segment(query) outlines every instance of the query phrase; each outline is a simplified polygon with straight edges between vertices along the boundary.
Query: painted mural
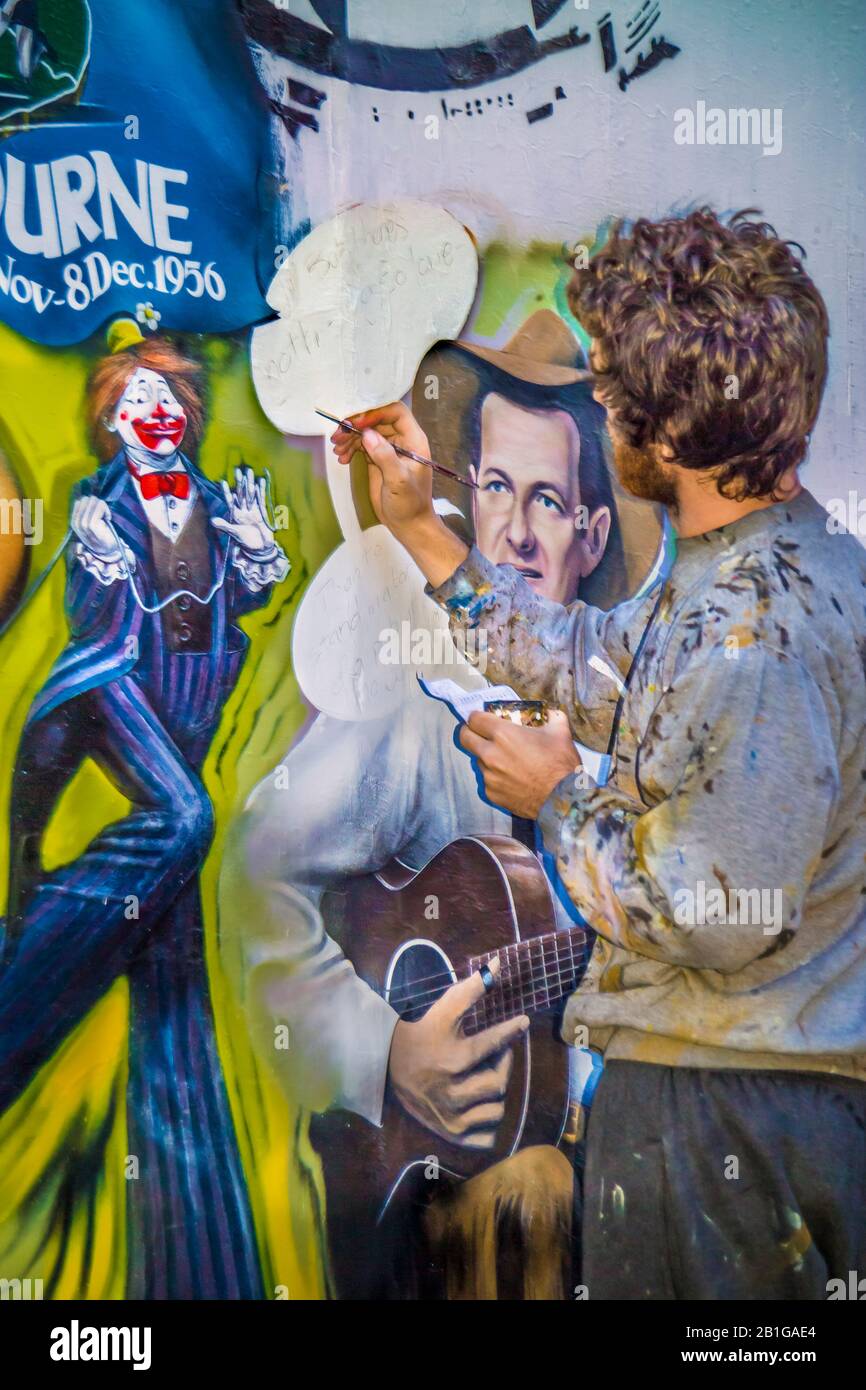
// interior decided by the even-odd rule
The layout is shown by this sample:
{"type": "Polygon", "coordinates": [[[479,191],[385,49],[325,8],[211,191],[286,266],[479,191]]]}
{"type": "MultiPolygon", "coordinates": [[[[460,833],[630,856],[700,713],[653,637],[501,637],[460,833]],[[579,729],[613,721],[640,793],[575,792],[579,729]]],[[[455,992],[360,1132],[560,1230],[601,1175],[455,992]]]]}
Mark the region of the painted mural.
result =
{"type": "MultiPolygon", "coordinates": [[[[525,1135],[466,1169],[431,1147],[384,1163],[363,1147],[373,1131],[388,1143],[387,1023],[348,946],[404,894],[420,930],[457,882],[495,920],[495,889],[475,864],[447,862],[435,882],[401,880],[473,836],[525,847],[531,830],[488,802],[454,736],[454,703],[485,691],[484,653],[456,646],[416,567],[375,518],[363,467],[342,468],[329,441],[334,421],[390,400],[410,400],[431,444],[438,515],[493,562],[515,565],[540,596],[610,608],[651,588],[672,558],[660,510],[626,496],[614,478],[603,410],[593,398],[587,337],[567,305],[570,274],[601,246],[614,217],[711,201],[721,208],[759,203],[797,233],[807,211],[823,232],[815,255],[833,305],[845,294],[828,179],[804,120],[796,158],[787,159],[779,111],[746,146],[721,137],[706,104],[778,110],[786,76],[780,34],[807,83],[815,46],[808,16],[791,32],[779,4],[759,22],[749,4],[480,0],[476,5],[352,0],[0,0],[0,793],[3,968],[0,972],[0,1279],[29,1281],[51,1299],[569,1298],[573,1155],[594,1077],[592,1057],[560,1042],[525,1085],[534,1109],[525,1135]]],[[[825,500],[854,486],[856,425],[836,377],[814,446],[825,500]]],[[[549,932],[585,930],[547,862],[549,932]]],[[[821,31],[824,58],[847,72],[841,24],[821,31]]],[[[862,325],[853,325],[850,354],[862,362],[862,325]]],[[[605,749],[586,751],[601,782],[605,749]]]]}

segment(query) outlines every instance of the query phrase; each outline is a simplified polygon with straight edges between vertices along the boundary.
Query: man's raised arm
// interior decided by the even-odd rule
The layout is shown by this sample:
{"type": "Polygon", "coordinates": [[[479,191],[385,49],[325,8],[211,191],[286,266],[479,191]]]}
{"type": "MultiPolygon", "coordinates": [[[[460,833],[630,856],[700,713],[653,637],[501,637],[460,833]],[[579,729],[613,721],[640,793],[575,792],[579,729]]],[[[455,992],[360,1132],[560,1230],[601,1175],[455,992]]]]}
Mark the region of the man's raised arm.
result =
{"type": "MultiPolygon", "coordinates": [[[[645,595],[609,614],[578,601],[567,608],[540,596],[512,566],[494,566],[474,546],[470,548],[451,531],[433,509],[432,469],[395,453],[395,445],[427,456],[429,442],[405,404],[398,402],[352,417],[369,461],[369,491],[375,512],[415,560],[428,582],[428,594],[447,611],[453,631],[483,629],[484,643],[464,644],[464,650],[485,651],[485,673],[492,681],[510,684],[522,698],[544,698],[567,713],[574,736],[595,747],[606,742],[614,710],[632,656],[621,635],[638,619],[637,609],[651,611],[654,596],[645,595]]],[[[359,446],[359,436],[339,428],[332,439],[339,460],[347,465],[359,446]]]]}

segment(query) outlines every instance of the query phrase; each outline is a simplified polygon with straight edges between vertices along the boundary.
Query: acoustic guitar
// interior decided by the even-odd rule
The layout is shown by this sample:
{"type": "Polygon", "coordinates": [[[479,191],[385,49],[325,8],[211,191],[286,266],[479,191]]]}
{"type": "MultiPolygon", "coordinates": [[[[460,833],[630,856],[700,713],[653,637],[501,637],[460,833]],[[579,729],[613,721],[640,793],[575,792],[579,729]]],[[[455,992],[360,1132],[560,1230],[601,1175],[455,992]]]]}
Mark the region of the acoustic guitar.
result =
{"type": "Polygon", "coordinates": [[[339,1297],[372,1297],[381,1250],[379,1235],[384,1225],[402,1229],[394,1208],[428,1200],[436,1191],[438,1178],[467,1179],[525,1146],[558,1143],[568,1114],[568,1052],[556,1034],[559,1006],[580,980],[589,951],[584,929],[557,930],[549,882],[535,854],[514,838],[492,835],[456,839],[417,872],[395,861],[383,871],[351,881],[343,891],[326,893],[321,904],[326,927],[340,942],[359,976],[382,995],[404,1020],[417,1020],[450,986],[498,956],[501,970],[495,985],[464,1018],[464,1030],[471,1034],[523,1012],[531,1018],[530,1030],[514,1045],[514,1062],[505,1103],[505,1114],[492,1149],[480,1152],[441,1139],[416,1121],[387,1092],[381,1129],[352,1113],[335,1111],[315,1119],[312,1133],[325,1175],[329,1244],[339,1297]]]}

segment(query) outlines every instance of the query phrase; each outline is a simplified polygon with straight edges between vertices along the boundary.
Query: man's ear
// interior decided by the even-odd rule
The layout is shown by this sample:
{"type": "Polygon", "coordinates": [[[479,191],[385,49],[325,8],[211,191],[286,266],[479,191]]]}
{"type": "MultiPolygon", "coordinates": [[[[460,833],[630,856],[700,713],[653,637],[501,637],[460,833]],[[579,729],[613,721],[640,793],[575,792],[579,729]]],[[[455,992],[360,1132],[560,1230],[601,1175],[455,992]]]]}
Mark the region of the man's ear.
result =
{"type": "Polygon", "coordinates": [[[586,578],[596,569],[604,554],[609,537],[612,517],[609,507],[603,506],[596,509],[590,517],[583,536],[581,568],[581,578],[586,578]]]}
{"type": "Polygon", "coordinates": [[[103,417],[102,423],[105,430],[112,433],[117,431],[117,425],[110,417],[103,417]]]}

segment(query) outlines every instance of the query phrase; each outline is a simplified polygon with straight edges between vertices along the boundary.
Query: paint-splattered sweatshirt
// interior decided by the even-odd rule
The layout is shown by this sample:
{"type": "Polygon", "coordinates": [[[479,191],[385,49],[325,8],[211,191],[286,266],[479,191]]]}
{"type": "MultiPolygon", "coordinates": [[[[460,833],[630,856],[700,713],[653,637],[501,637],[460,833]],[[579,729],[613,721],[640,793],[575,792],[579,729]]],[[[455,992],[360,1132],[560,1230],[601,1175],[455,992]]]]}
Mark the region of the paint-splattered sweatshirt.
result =
{"type": "Polygon", "coordinates": [[[688,1066],[774,1068],[838,1072],[866,1079],[866,551],[849,534],[835,534],[824,509],[804,490],[793,501],[758,511],[710,533],[681,540],[664,588],[604,613],[580,602],[567,609],[538,596],[512,567],[493,567],[476,549],[446,583],[429,593],[449,612],[454,628],[485,627],[489,679],[510,683],[523,697],[543,697],[567,712],[575,738],[604,752],[620,693],[624,691],[612,776],[600,789],[577,774],[559,783],[541,811],[539,825],[568,893],[599,936],[586,975],[566,1008],[562,1036],[601,1046],[608,1057],[688,1066]]]}

